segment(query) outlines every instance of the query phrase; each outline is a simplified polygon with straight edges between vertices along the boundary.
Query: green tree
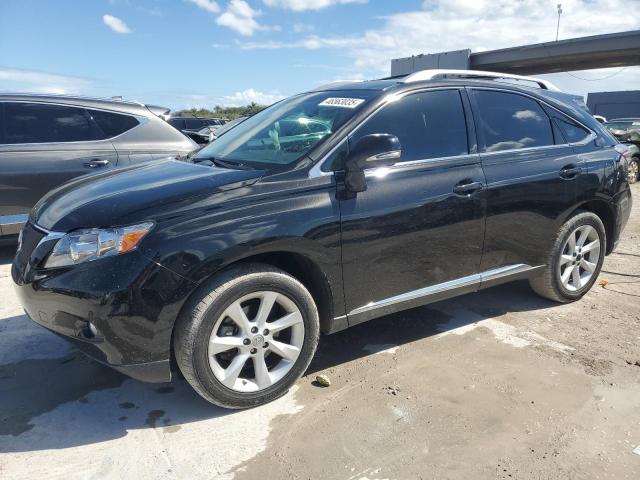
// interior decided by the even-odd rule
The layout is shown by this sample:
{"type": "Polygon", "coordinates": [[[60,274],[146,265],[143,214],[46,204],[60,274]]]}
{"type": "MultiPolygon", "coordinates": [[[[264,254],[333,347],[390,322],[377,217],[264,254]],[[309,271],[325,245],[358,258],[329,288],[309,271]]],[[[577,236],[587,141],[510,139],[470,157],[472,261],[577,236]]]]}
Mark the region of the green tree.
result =
{"type": "Polygon", "coordinates": [[[212,110],[205,108],[193,108],[179,111],[171,113],[174,116],[188,116],[208,118],[223,118],[231,120],[240,117],[251,116],[267,107],[253,102],[248,105],[236,107],[226,107],[219,105],[214,106],[212,110]]]}

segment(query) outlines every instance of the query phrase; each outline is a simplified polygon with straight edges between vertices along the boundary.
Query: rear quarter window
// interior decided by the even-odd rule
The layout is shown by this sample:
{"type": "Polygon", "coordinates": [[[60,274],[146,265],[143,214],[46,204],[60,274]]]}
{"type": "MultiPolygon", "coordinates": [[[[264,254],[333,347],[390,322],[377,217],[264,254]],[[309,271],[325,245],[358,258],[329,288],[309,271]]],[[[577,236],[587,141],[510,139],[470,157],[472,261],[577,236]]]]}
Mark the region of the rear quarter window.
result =
{"type": "Polygon", "coordinates": [[[570,118],[560,114],[554,115],[554,120],[561,130],[564,137],[567,143],[575,143],[583,141],[589,136],[591,132],[570,118]]]}
{"type": "Polygon", "coordinates": [[[98,110],[88,110],[90,114],[107,138],[111,138],[119,135],[139,125],[139,121],[134,117],[130,115],[98,110]]]}

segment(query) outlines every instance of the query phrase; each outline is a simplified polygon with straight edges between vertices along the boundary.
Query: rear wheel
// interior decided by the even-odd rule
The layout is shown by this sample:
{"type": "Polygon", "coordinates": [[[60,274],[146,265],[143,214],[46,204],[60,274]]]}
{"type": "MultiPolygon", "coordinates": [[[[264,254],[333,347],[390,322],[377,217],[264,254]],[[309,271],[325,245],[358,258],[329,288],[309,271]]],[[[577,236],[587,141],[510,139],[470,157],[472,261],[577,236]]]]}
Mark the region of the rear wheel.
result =
{"type": "Polygon", "coordinates": [[[640,178],[640,157],[632,157],[631,161],[629,165],[628,176],[628,182],[631,184],[636,183],[640,178]]]}
{"type": "Polygon", "coordinates": [[[604,260],[606,239],[605,229],[599,217],[589,212],[584,212],[573,217],[562,226],[549,257],[546,268],[543,274],[530,280],[531,286],[535,292],[544,297],[559,302],[569,302],[579,299],[591,288],[600,272],[604,260]]]}
{"type": "Polygon", "coordinates": [[[319,321],[316,307],[310,294],[301,283],[281,270],[265,265],[254,264],[231,270],[213,280],[194,297],[177,323],[174,344],[177,362],[186,379],[200,395],[212,403],[226,408],[247,408],[268,402],[284,394],[305,371],[315,352],[319,334],[319,321]]]}

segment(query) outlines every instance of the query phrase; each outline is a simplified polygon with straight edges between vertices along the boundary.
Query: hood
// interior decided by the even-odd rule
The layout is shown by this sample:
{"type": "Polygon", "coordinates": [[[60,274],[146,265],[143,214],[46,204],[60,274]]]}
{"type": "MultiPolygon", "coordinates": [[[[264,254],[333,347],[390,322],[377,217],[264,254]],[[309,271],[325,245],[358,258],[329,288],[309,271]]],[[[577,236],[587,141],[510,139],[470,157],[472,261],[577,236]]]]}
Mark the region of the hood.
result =
{"type": "Polygon", "coordinates": [[[81,228],[123,225],[147,219],[151,211],[156,210],[161,211],[163,206],[195,197],[240,187],[258,179],[265,172],[257,170],[235,170],[204,166],[170,159],[146,163],[124,168],[118,168],[97,174],[80,177],[51,191],[38,202],[31,213],[31,221],[39,226],[49,230],[65,232],[77,228],[81,228]]]}

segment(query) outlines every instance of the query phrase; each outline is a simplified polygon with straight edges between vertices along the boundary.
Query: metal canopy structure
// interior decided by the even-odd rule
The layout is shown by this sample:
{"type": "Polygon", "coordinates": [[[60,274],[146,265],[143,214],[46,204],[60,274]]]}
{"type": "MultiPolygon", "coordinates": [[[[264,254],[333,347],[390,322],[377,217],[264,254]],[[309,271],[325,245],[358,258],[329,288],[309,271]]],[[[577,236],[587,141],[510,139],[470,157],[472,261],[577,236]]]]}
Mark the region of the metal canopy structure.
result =
{"type": "Polygon", "coordinates": [[[475,53],[467,49],[433,54],[426,54],[396,59],[391,61],[391,76],[410,74],[420,70],[441,68],[483,70],[523,75],[549,73],[568,71],[640,65],[640,30],[584,37],[475,53]]]}

